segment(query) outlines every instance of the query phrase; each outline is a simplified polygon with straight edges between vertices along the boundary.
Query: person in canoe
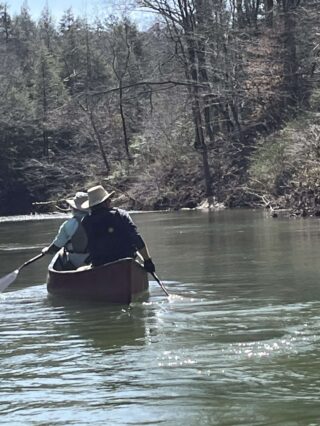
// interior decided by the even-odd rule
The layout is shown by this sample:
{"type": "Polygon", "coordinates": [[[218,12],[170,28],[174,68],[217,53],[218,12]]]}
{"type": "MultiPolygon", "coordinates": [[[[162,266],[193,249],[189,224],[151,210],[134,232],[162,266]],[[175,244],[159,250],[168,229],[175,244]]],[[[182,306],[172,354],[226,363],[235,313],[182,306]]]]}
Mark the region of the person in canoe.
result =
{"type": "Polygon", "coordinates": [[[138,251],[144,260],[144,268],[150,273],[155,273],[155,266],[150,256],[148,249],[137,228],[137,227],[126,210],[112,207],[111,202],[114,191],[109,193],[100,185],[88,189],[88,200],[81,205],[85,209],[90,208],[90,214],[86,216],[82,219],[82,224],[87,234],[88,242],[88,250],[93,267],[97,266],[124,258],[128,257],[135,258],[138,251]]]}
{"type": "Polygon", "coordinates": [[[87,238],[86,233],[81,223],[83,218],[88,214],[89,210],[82,207],[83,203],[88,200],[88,195],[84,192],[77,192],[73,198],[66,200],[67,204],[72,208],[72,217],[64,222],[60,227],[56,236],[50,245],[42,250],[42,253],[47,254],[54,254],[63,247],[65,248],[61,261],[61,269],[66,270],[77,269],[78,267],[86,265],[89,255],[87,251],[87,238]]]}

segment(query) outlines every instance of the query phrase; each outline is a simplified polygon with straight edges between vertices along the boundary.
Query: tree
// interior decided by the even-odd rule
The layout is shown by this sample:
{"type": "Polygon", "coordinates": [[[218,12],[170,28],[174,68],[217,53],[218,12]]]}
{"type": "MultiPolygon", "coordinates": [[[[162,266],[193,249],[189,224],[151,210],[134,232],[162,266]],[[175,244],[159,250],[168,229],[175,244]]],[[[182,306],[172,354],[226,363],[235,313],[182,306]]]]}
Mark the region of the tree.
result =
{"type": "Polygon", "coordinates": [[[158,12],[166,23],[171,39],[176,45],[176,54],[183,65],[186,80],[191,84],[187,85],[190,94],[195,137],[194,147],[201,154],[206,192],[208,199],[215,195],[220,198],[221,166],[225,150],[221,149],[221,134],[226,133],[228,138],[234,127],[240,128],[240,118],[238,112],[238,104],[237,81],[242,71],[241,64],[241,55],[234,55],[236,40],[231,29],[230,15],[225,4],[217,1],[189,0],[182,2],[178,1],[154,0],[141,0],[140,4],[158,12]],[[215,190],[212,184],[215,180],[215,190]]]}
{"type": "MultiPolygon", "coordinates": [[[[121,21],[116,20],[107,25],[107,50],[108,48],[113,73],[118,85],[118,100],[123,136],[123,141],[126,155],[128,160],[132,160],[130,153],[130,137],[127,119],[126,107],[129,107],[129,103],[126,99],[126,95],[124,87],[125,85],[137,82],[140,76],[139,69],[137,65],[137,56],[142,53],[138,50],[142,48],[138,45],[138,40],[137,31],[134,25],[126,18],[121,21]]],[[[130,115],[134,116],[134,112],[131,108],[130,115]]]]}
{"type": "Polygon", "coordinates": [[[8,7],[7,3],[1,4],[0,2],[0,32],[6,43],[7,44],[8,44],[11,32],[11,18],[8,12],[8,7]]]}
{"type": "Polygon", "coordinates": [[[38,24],[38,34],[40,39],[44,44],[48,51],[52,54],[57,54],[57,40],[58,36],[54,25],[53,18],[49,10],[48,5],[46,5],[43,10],[40,17],[38,24]]]}
{"type": "Polygon", "coordinates": [[[57,62],[46,46],[43,43],[40,47],[37,61],[35,67],[35,91],[34,96],[37,101],[37,113],[39,122],[42,130],[43,154],[47,158],[49,155],[49,135],[50,121],[53,121],[55,110],[63,105],[67,99],[65,89],[60,77],[61,71],[57,62]]]}
{"type": "Polygon", "coordinates": [[[69,89],[71,94],[74,94],[83,90],[83,86],[81,82],[81,73],[83,73],[85,68],[85,30],[84,32],[85,26],[84,22],[74,17],[72,9],[68,9],[62,17],[59,24],[60,38],[60,50],[61,60],[63,64],[63,68],[62,72],[65,83],[69,89]]]}

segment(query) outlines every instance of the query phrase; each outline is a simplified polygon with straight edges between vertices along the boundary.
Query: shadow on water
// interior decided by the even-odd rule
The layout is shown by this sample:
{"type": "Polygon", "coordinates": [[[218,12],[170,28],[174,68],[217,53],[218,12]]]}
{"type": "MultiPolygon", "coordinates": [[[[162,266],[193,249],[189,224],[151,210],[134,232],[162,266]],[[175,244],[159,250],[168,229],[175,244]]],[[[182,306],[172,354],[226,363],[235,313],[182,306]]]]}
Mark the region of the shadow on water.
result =
{"type": "Polygon", "coordinates": [[[144,346],[147,334],[146,329],[146,318],[152,313],[146,309],[146,305],[140,301],[129,306],[125,305],[116,305],[94,302],[63,300],[48,295],[46,303],[49,307],[63,314],[66,320],[65,325],[65,332],[70,336],[83,339],[93,347],[103,351],[116,352],[129,347],[135,347],[144,346]]]}

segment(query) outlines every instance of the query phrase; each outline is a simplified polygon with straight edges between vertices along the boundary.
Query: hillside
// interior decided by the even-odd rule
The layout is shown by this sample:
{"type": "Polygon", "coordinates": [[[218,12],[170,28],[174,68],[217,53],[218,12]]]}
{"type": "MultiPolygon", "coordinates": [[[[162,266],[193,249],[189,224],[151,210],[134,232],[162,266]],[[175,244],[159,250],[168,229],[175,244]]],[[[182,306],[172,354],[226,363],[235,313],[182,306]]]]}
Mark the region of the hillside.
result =
{"type": "Polygon", "coordinates": [[[320,58],[320,4],[301,0],[280,0],[275,4],[265,0],[258,9],[240,1],[231,15],[227,5],[212,5],[195,2],[195,9],[164,1],[165,9],[152,0],[139,2],[156,12],[157,20],[151,28],[142,31],[126,18],[99,20],[89,26],[85,20],[66,12],[58,26],[54,25],[47,8],[38,22],[33,22],[27,8],[23,8],[20,15],[11,18],[7,6],[0,6],[1,21],[0,44],[0,91],[2,99],[0,121],[0,215],[48,211],[65,207],[63,200],[77,191],[98,183],[116,191],[116,203],[124,207],[138,209],[153,209],[195,207],[207,199],[232,207],[253,206],[268,206],[272,209],[285,208],[299,215],[319,214],[318,170],[319,166],[320,58]]]}

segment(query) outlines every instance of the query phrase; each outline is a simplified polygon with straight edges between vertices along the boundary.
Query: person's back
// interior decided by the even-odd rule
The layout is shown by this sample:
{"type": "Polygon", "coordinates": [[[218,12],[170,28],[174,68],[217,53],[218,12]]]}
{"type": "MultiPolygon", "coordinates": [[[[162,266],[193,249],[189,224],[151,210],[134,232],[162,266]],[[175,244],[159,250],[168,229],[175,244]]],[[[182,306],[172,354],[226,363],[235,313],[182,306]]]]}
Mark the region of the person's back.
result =
{"type": "Polygon", "coordinates": [[[136,249],[134,245],[134,234],[130,227],[128,216],[125,211],[115,208],[107,209],[102,206],[99,208],[93,209],[91,213],[83,219],[82,224],[87,234],[88,240],[88,250],[90,254],[90,258],[93,265],[99,265],[117,260],[122,258],[135,256],[136,249]]]}
{"type": "Polygon", "coordinates": [[[74,198],[66,200],[66,201],[72,209],[73,216],[64,222],[60,227],[56,236],[50,245],[41,251],[45,254],[55,254],[60,248],[65,247],[64,254],[62,260],[62,269],[75,269],[86,264],[86,261],[88,257],[87,246],[87,236],[81,222],[84,217],[88,214],[88,210],[81,209],[81,205],[87,198],[87,194],[82,192],[77,192],[74,198]]]}
{"type": "Polygon", "coordinates": [[[54,245],[58,247],[65,247],[65,263],[72,268],[77,268],[86,264],[86,259],[89,257],[87,247],[88,241],[87,236],[82,224],[82,219],[88,214],[83,212],[77,211],[73,211],[73,217],[71,218],[62,225],[58,234],[53,242],[54,245]]]}
{"type": "Polygon", "coordinates": [[[137,250],[144,261],[144,268],[151,273],[155,272],[155,267],[149,254],[147,247],[130,216],[125,210],[115,208],[111,208],[111,203],[110,199],[113,195],[113,192],[109,193],[100,185],[88,189],[88,200],[82,204],[82,208],[90,208],[91,213],[82,220],[83,226],[87,234],[88,242],[88,250],[93,266],[97,266],[123,258],[128,257],[135,257],[137,250]]]}

